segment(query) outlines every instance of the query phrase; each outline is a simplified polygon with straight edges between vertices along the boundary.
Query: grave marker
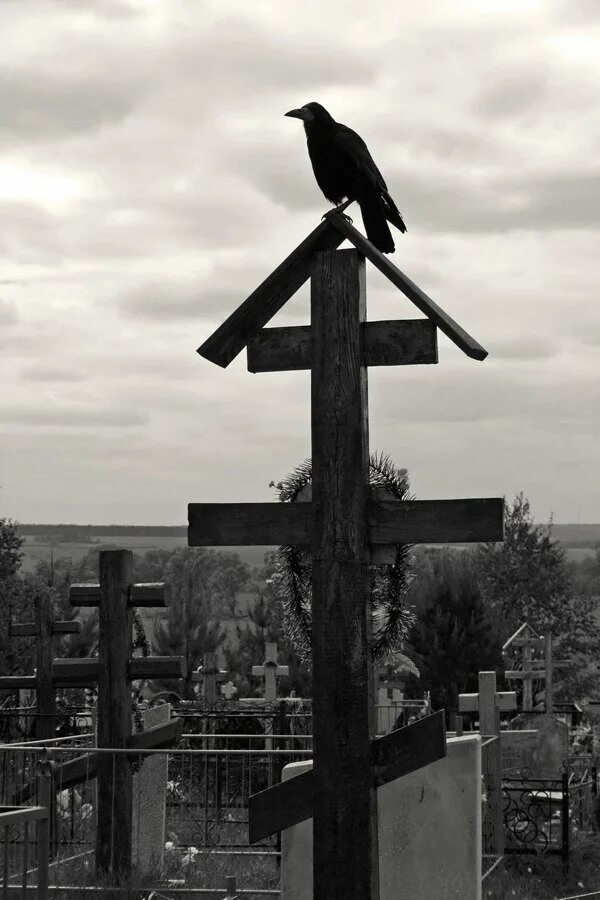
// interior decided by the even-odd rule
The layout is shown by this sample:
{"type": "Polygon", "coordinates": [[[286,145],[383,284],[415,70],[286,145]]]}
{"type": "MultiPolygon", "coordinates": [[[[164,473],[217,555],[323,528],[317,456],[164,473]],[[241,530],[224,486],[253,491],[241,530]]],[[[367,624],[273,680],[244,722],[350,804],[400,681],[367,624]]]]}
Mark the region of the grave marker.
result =
{"type": "MultiPolygon", "coordinates": [[[[365,255],[428,316],[430,322],[419,329],[402,322],[381,324],[387,365],[437,361],[436,325],[471,357],[483,360],[487,352],[342,217],[333,213],[229,318],[198,350],[204,357],[224,367],[248,344],[249,369],[265,371],[311,367],[312,499],[303,503],[189,504],[189,546],[279,545],[290,544],[312,548],[312,655],[313,675],[314,794],[319,800],[314,809],[314,895],[317,900],[346,900],[349,896],[374,900],[379,896],[376,789],[377,778],[369,572],[373,545],[503,540],[503,503],[502,499],[404,502],[381,498],[369,488],[368,459],[367,365],[373,362],[371,330],[366,321],[365,255]],[[303,330],[301,351],[295,352],[295,338],[277,329],[260,330],[311,274],[310,350],[303,330]],[[360,250],[334,251],[345,236],[360,250]],[[415,353],[414,341],[418,332],[421,349],[415,353]]],[[[427,744],[416,752],[406,729],[395,732],[394,747],[401,756],[403,740],[416,762],[427,755],[427,744]]],[[[416,724],[428,723],[445,747],[445,735],[435,715],[416,724]]],[[[304,806],[311,792],[305,788],[304,806]]]]}
{"type": "Polygon", "coordinates": [[[277,676],[282,677],[289,677],[289,667],[286,665],[279,665],[277,662],[277,644],[273,642],[266,642],[265,647],[265,659],[263,665],[252,665],[252,676],[264,678],[264,699],[270,702],[274,702],[277,698],[277,676]]]}
{"type": "MultiPolygon", "coordinates": [[[[494,746],[491,750],[495,759],[492,775],[494,782],[490,787],[488,802],[489,819],[488,824],[489,829],[495,836],[495,843],[501,856],[504,846],[503,804],[501,779],[502,753],[500,739],[500,712],[517,709],[516,692],[500,692],[496,690],[496,673],[492,671],[479,673],[479,692],[475,694],[458,694],[459,712],[479,712],[479,732],[482,737],[496,737],[494,746]]],[[[459,726],[462,732],[462,721],[459,726]]]]}
{"type": "Polygon", "coordinates": [[[34,623],[9,623],[9,636],[14,637],[32,636],[36,638],[35,669],[35,676],[10,676],[0,679],[0,687],[24,687],[35,691],[37,715],[35,737],[41,740],[55,737],[56,727],[56,693],[52,678],[52,638],[58,635],[73,634],[81,632],[81,623],[73,621],[54,621],[53,616],[52,600],[50,594],[45,591],[34,596],[34,623]]]}
{"type": "Polygon", "coordinates": [[[223,683],[227,675],[227,671],[220,669],[217,662],[217,653],[203,653],[203,663],[192,675],[192,682],[201,685],[200,690],[201,694],[208,703],[214,704],[217,700],[217,684],[223,683]]]}

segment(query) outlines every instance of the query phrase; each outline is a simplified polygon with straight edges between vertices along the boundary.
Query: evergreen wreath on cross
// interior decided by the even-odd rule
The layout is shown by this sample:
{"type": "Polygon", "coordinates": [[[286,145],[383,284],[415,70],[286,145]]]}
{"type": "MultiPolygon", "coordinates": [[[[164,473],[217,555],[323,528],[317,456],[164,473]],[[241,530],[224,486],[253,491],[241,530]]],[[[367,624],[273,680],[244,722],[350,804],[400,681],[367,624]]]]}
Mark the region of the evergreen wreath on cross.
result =
{"type": "MultiPolygon", "coordinates": [[[[414,560],[412,544],[397,544],[394,563],[369,566],[373,617],[373,661],[380,664],[392,652],[401,648],[416,617],[406,602],[406,591],[413,577],[411,569],[414,560]]],[[[275,569],[271,580],[283,605],[285,629],[300,658],[310,665],[312,618],[311,609],[312,591],[311,582],[312,566],[310,561],[298,546],[280,546],[275,553],[275,569]]],[[[406,501],[412,500],[407,469],[396,467],[388,455],[373,453],[369,461],[369,485],[385,490],[395,499],[406,501]]],[[[279,483],[271,482],[269,486],[277,488],[280,502],[296,502],[307,486],[312,484],[312,460],[307,458],[279,483]]]]}

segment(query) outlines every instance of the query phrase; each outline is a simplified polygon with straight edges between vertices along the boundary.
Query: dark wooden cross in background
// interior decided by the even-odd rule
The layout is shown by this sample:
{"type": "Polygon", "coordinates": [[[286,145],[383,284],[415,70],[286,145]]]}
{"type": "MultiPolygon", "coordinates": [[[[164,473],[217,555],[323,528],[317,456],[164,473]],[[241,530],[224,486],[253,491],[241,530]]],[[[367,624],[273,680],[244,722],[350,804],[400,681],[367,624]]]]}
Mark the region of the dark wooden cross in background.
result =
{"type": "MultiPolygon", "coordinates": [[[[303,814],[313,814],[314,855],[313,878],[315,900],[375,899],[379,897],[377,791],[384,771],[396,778],[406,769],[406,758],[415,768],[445,754],[444,715],[438,714],[376,741],[369,564],[377,547],[402,543],[440,543],[503,540],[503,501],[499,499],[400,501],[384,498],[369,486],[367,366],[437,363],[437,327],[470,356],[481,361],[487,352],[339,214],[331,214],[204,343],[198,353],[224,368],[247,345],[249,370],[257,372],[311,369],[312,500],[300,503],[190,503],[188,539],[189,546],[294,545],[310,548],[312,559],[312,635],[314,771],[268,791],[264,806],[278,809],[280,829],[292,823],[279,799],[285,790],[302,794],[303,814]],[[366,322],[365,256],[429,318],[425,320],[366,322]],[[311,279],[311,326],[262,329],[310,275],[311,279]],[[346,236],[356,249],[336,251],[346,236]]],[[[251,837],[256,837],[257,798],[252,798],[251,837]]]]}
{"type": "Polygon", "coordinates": [[[9,676],[0,678],[0,688],[28,688],[36,691],[36,714],[35,737],[41,740],[55,737],[56,728],[56,693],[52,678],[52,643],[54,636],[79,633],[81,629],[81,623],[72,620],[62,621],[54,621],[51,595],[45,591],[34,596],[34,623],[9,623],[9,633],[10,637],[36,637],[35,658],[35,676],[9,676]]]}

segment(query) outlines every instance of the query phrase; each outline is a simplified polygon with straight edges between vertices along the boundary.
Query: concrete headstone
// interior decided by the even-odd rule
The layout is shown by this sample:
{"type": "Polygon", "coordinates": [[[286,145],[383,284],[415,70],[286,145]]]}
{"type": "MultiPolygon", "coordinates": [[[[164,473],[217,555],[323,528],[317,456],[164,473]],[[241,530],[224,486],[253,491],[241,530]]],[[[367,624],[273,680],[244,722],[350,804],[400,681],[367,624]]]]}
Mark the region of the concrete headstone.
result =
{"type": "MultiPolygon", "coordinates": [[[[148,874],[162,867],[165,843],[166,802],[168,769],[168,752],[152,754],[144,759],[138,771],[133,778],[133,794],[132,859],[140,874],[148,874]]],[[[142,715],[144,730],[170,721],[171,704],[164,704],[144,711],[142,715]]]]}
{"type": "MultiPolygon", "coordinates": [[[[448,739],[448,757],[378,788],[379,851],[380,855],[380,896],[381,900],[467,900],[481,900],[482,832],[481,740],[478,734],[448,739]]],[[[283,831],[282,836],[281,881],[281,900],[313,900],[312,878],[312,818],[283,831]]],[[[311,769],[312,761],[288,764],[283,771],[284,780],[311,769]]]]}
{"type": "Polygon", "coordinates": [[[522,713],[510,722],[510,731],[537,731],[536,747],[531,751],[529,767],[533,774],[541,775],[546,774],[551,777],[556,777],[560,771],[563,761],[567,759],[569,751],[569,729],[567,725],[552,715],[531,713],[522,713]]]}

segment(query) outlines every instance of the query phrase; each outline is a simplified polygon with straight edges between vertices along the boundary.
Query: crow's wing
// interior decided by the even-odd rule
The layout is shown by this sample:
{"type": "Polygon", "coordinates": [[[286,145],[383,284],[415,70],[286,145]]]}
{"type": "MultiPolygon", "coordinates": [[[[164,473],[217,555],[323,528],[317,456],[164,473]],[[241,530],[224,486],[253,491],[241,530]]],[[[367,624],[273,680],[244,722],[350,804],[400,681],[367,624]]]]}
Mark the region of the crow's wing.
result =
{"type": "Polygon", "coordinates": [[[335,142],[339,150],[352,160],[354,164],[372,183],[383,191],[387,191],[387,186],[369,151],[365,142],[356,132],[346,126],[338,124],[335,136],[335,142]]]}

